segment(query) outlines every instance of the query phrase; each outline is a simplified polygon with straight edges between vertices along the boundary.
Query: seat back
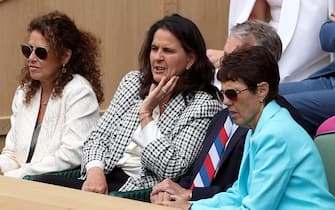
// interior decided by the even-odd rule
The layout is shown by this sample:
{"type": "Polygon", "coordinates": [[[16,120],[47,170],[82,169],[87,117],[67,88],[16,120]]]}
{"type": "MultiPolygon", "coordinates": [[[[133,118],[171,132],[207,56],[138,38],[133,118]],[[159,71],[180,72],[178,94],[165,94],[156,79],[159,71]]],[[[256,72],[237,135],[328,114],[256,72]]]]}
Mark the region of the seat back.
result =
{"type": "Polygon", "coordinates": [[[130,191],[120,192],[122,191],[113,191],[108,194],[111,196],[113,196],[125,198],[142,201],[146,202],[150,202],[150,193],[152,192],[152,188],[147,188],[143,189],[130,191]]]}
{"type": "Polygon", "coordinates": [[[81,173],[80,170],[80,166],[77,167],[77,168],[61,171],[57,172],[53,172],[37,175],[27,175],[23,177],[23,179],[28,180],[34,180],[40,177],[40,176],[47,175],[54,175],[63,176],[67,177],[76,178],[80,177],[81,173]]]}
{"type": "Polygon", "coordinates": [[[315,142],[317,146],[324,164],[325,169],[328,181],[329,187],[330,192],[335,196],[335,169],[334,165],[335,159],[335,133],[329,133],[322,135],[318,136],[315,138],[315,142]]]}
{"type": "Polygon", "coordinates": [[[335,133],[335,116],[333,116],[327,119],[323,122],[322,123],[318,128],[316,133],[316,137],[317,136],[329,133],[335,133]]]}

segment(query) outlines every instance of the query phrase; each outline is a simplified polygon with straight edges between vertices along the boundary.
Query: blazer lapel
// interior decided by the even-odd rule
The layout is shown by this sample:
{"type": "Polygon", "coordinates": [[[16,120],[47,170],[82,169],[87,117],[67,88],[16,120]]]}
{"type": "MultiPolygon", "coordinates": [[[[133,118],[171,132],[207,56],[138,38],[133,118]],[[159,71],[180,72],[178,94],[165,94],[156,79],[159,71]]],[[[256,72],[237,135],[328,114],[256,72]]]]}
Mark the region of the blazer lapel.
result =
{"type": "MultiPolygon", "coordinates": [[[[253,132],[250,130],[249,130],[246,136],[245,144],[244,146],[243,155],[239,171],[239,175],[238,181],[242,182],[249,182],[249,177],[248,176],[250,168],[250,162],[249,164],[250,158],[249,160],[249,155],[250,149],[249,151],[250,143],[250,137],[251,137],[253,132]]],[[[248,190],[244,187],[248,185],[246,184],[239,184],[239,189],[242,190],[240,191],[244,193],[248,190]]]]}
{"type": "Polygon", "coordinates": [[[175,121],[179,118],[176,116],[180,116],[185,108],[186,106],[183,96],[180,94],[179,94],[170,100],[170,101],[167,106],[163,113],[160,115],[161,120],[159,120],[157,126],[159,127],[162,134],[167,134],[172,132],[172,130],[174,127],[175,121]]]}
{"type": "Polygon", "coordinates": [[[299,9],[301,5],[301,0],[282,0],[282,5],[278,30],[277,30],[280,37],[282,41],[283,49],[282,48],[283,53],[285,51],[293,36],[298,21],[299,9]]]}
{"type": "Polygon", "coordinates": [[[222,157],[220,160],[219,165],[218,163],[218,168],[220,168],[224,162],[229,156],[234,148],[241,139],[245,135],[248,130],[244,128],[240,127],[238,127],[233,135],[230,140],[227,147],[226,148],[222,157]]]}
{"type": "MultiPolygon", "coordinates": [[[[16,121],[15,132],[17,137],[15,138],[20,139],[20,144],[17,144],[17,151],[21,151],[17,154],[18,161],[23,163],[26,162],[30,146],[33,133],[36,123],[39,111],[40,98],[41,90],[39,89],[31,100],[29,105],[23,104],[22,104],[20,108],[21,112],[18,112],[18,116],[16,121]]],[[[23,97],[22,100],[24,100],[23,97]]]]}
{"type": "MultiPolygon", "coordinates": [[[[134,99],[134,101],[133,106],[129,106],[131,107],[127,110],[123,110],[125,114],[125,120],[122,120],[118,123],[122,123],[120,125],[120,129],[117,133],[118,136],[122,136],[122,138],[116,138],[117,142],[116,145],[119,144],[124,146],[123,150],[124,148],[125,150],[126,146],[130,143],[130,138],[128,138],[128,135],[123,135],[126,133],[134,133],[140,122],[139,115],[139,109],[141,104],[143,100],[139,99],[134,99]]],[[[123,152],[120,152],[120,154],[123,154],[123,152]]]]}
{"type": "Polygon", "coordinates": [[[60,121],[63,121],[61,111],[61,98],[57,97],[58,98],[51,98],[48,102],[46,109],[41,126],[41,127],[37,142],[36,147],[32,161],[36,160],[40,160],[40,158],[44,157],[46,152],[48,152],[48,148],[52,145],[53,139],[56,137],[53,135],[59,135],[64,132],[54,132],[59,129],[61,128],[57,128],[57,124],[58,125],[60,121]]]}
{"type": "Polygon", "coordinates": [[[210,141],[206,142],[208,146],[208,148],[206,152],[206,154],[207,154],[213,144],[213,143],[219,134],[220,131],[226,119],[225,117],[222,121],[223,123],[216,126],[215,126],[209,134],[208,139],[210,139],[210,141]]]}

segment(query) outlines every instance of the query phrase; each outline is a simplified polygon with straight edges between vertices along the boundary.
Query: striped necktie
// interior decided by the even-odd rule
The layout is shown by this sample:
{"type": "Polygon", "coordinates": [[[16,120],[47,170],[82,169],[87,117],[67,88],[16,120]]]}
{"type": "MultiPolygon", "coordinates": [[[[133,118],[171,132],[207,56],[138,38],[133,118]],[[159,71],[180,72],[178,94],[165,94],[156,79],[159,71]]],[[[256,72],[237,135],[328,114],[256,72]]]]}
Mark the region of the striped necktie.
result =
{"type": "Polygon", "coordinates": [[[220,160],[223,155],[225,148],[226,145],[234,130],[233,122],[230,116],[228,116],[224,124],[220,130],[218,135],[211,146],[202,166],[201,166],[200,170],[196,176],[190,188],[191,190],[195,187],[206,187],[210,186],[212,181],[214,177],[220,160]]]}

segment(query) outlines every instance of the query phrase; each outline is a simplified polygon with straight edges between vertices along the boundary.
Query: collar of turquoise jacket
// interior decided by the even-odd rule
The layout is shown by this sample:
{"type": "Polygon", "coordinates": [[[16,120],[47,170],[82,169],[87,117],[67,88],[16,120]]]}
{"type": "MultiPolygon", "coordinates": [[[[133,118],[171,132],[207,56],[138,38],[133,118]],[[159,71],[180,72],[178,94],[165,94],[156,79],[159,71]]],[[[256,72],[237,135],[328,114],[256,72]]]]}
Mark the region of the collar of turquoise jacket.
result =
{"type": "Polygon", "coordinates": [[[250,128],[249,132],[251,137],[254,133],[257,133],[261,131],[263,126],[278,112],[279,112],[282,107],[280,105],[279,106],[275,100],[272,100],[265,106],[257,123],[255,130],[253,132],[250,128]]]}

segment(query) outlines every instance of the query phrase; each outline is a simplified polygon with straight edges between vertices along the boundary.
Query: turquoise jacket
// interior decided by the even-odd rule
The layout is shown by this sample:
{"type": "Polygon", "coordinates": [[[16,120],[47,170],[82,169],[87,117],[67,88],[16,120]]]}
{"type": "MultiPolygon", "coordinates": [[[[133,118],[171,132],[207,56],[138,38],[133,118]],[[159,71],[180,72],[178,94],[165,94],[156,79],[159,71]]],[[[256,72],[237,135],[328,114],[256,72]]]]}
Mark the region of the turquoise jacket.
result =
{"type": "Polygon", "coordinates": [[[192,210],[214,209],[235,210],[239,209],[262,210],[296,210],[300,209],[307,210],[335,210],[335,199],[329,191],[324,168],[318,151],[313,141],[303,128],[294,121],[287,110],[279,106],[276,102],[272,101],[265,106],[254,132],[250,130],[247,134],[243,156],[238,179],[230,189],[226,192],[219,193],[210,199],[205,199],[193,202],[192,210]]]}

